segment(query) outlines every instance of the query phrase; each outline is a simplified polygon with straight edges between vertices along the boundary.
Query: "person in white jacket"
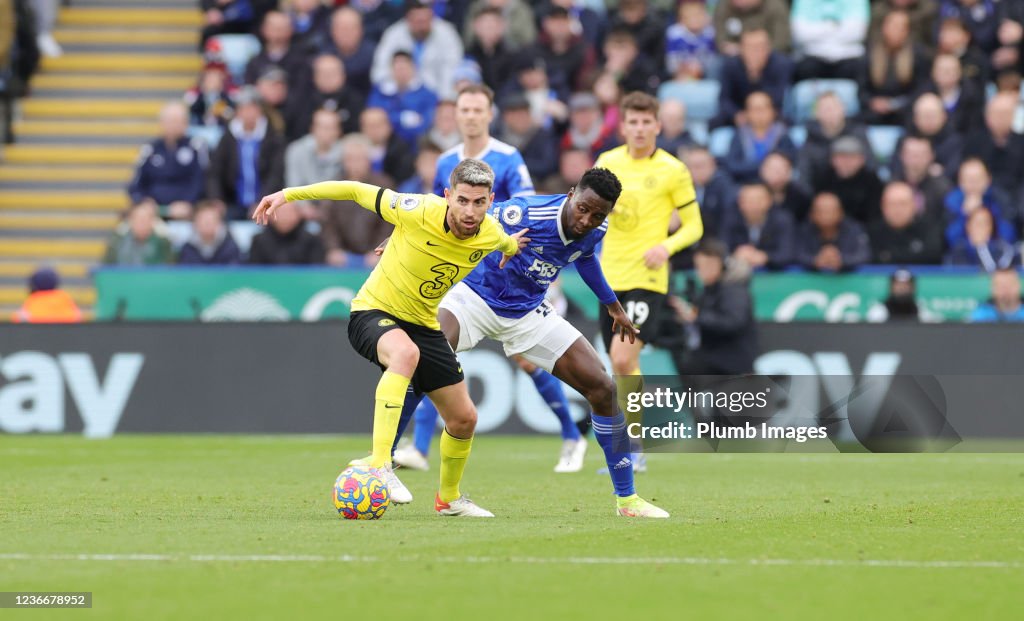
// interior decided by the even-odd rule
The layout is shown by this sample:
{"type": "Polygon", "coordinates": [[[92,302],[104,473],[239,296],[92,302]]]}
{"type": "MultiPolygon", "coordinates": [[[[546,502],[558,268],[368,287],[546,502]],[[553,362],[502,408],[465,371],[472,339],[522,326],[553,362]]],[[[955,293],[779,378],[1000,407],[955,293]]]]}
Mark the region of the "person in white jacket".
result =
{"type": "Polygon", "coordinates": [[[791,12],[791,28],[793,48],[798,60],[795,75],[796,80],[827,78],[857,79],[865,51],[865,43],[870,17],[869,0],[793,0],[791,12]]]}
{"type": "Polygon", "coordinates": [[[463,58],[463,46],[461,38],[454,26],[446,21],[434,16],[431,2],[424,0],[408,0],[406,4],[405,17],[388,28],[383,34],[376,50],[371,76],[374,83],[382,83],[391,79],[391,64],[395,53],[403,50],[412,56],[424,85],[437,94],[441,100],[454,99],[455,94],[453,73],[463,58]]]}

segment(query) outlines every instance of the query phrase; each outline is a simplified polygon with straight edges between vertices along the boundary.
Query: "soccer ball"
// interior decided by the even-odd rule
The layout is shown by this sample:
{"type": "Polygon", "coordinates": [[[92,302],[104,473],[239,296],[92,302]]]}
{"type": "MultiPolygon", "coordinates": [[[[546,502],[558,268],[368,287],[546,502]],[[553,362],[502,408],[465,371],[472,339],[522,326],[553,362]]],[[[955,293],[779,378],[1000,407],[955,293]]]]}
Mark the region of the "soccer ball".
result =
{"type": "Polygon", "coordinates": [[[372,520],[381,518],[390,504],[390,493],[386,484],[373,469],[363,466],[351,466],[342,472],[338,477],[335,483],[332,495],[334,504],[340,516],[346,519],[372,520]]]}

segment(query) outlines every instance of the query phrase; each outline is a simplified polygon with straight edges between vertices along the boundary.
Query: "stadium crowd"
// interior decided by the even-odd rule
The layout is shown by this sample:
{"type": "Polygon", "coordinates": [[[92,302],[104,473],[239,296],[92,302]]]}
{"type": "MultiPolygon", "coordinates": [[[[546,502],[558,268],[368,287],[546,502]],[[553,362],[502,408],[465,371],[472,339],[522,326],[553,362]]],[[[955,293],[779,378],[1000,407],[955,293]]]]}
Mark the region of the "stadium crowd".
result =
{"type": "Polygon", "coordinates": [[[430,192],[439,154],[459,143],[453,98],[465,84],[484,84],[496,92],[493,136],[520,149],[538,192],[565,192],[601,153],[619,144],[617,103],[625,93],[640,89],[662,100],[660,145],[690,166],[707,232],[724,240],[732,257],[760,269],[804,268],[834,273],[867,264],[976,266],[989,272],[1020,265],[1019,242],[1024,222],[1024,104],[1020,95],[1024,62],[1024,0],[593,0],[202,0],[204,66],[193,88],[160,112],[161,135],[143,148],[129,192],[133,206],[112,242],[105,261],[116,264],[215,263],[373,265],[373,249],[390,228],[354,205],[335,202],[296,205],[256,237],[241,224],[262,196],[282,187],[335,178],[357,179],[407,192],[430,192]]]}

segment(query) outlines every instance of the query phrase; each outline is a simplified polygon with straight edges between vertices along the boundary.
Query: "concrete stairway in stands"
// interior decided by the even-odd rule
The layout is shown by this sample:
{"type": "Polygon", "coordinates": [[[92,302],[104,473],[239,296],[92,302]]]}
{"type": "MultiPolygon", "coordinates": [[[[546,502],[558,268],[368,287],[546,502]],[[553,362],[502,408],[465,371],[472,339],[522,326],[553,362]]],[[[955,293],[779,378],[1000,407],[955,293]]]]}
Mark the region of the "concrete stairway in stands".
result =
{"type": "Polygon", "coordinates": [[[20,119],[15,124],[16,143],[0,150],[0,320],[6,320],[26,297],[25,278],[41,263],[56,267],[66,288],[88,312],[96,300],[89,272],[101,260],[105,244],[127,204],[126,187],[131,177],[140,146],[156,136],[158,111],[165,101],[178,98],[195,82],[201,63],[197,48],[201,17],[197,0],[73,0],[72,7],[61,10],[55,36],[66,52],[61,58],[46,59],[32,82],[31,96],[22,102],[20,119]]]}

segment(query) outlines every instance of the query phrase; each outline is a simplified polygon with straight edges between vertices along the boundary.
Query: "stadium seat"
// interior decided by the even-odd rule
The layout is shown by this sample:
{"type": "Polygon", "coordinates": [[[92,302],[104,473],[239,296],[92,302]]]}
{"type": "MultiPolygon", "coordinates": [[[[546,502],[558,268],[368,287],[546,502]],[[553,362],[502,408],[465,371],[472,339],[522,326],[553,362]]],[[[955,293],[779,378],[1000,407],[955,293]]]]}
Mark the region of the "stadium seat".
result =
{"type": "Polygon", "coordinates": [[[692,121],[688,119],[686,126],[693,140],[702,145],[706,145],[708,140],[709,131],[707,122],[699,121],[692,121]]]}
{"type": "Polygon", "coordinates": [[[724,158],[728,153],[735,131],[733,127],[719,127],[710,132],[708,143],[708,150],[715,158],[724,158]]]}
{"type": "Polygon", "coordinates": [[[212,38],[220,44],[223,60],[236,84],[243,84],[245,67],[251,58],[259,53],[261,46],[258,38],[248,34],[233,34],[231,35],[219,35],[212,38]]]}
{"type": "Polygon", "coordinates": [[[720,86],[718,82],[707,80],[699,80],[695,81],[672,81],[662,84],[658,91],[659,100],[672,99],[680,101],[686,106],[688,119],[695,121],[709,121],[718,115],[718,101],[720,86]]]}
{"type": "Polygon", "coordinates": [[[878,161],[884,165],[891,161],[895,151],[897,143],[904,134],[904,128],[896,126],[867,126],[867,137],[873,153],[878,161]]]}
{"type": "Polygon", "coordinates": [[[188,127],[187,133],[188,137],[193,139],[198,138],[204,142],[209,151],[213,151],[216,147],[223,134],[224,130],[221,126],[205,126],[197,125],[188,127]]]}
{"type": "Polygon", "coordinates": [[[858,87],[856,81],[840,79],[820,79],[816,80],[805,80],[797,83],[789,92],[788,100],[785,106],[787,114],[795,123],[800,124],[812,119],[814,106],[818,97],[822,94],[828,92],[835,92],[842,100],[848,116],[853,116],[859,112],[858,87]]]}
{"type": "Polygon", "coordinates": [[[807,130],[805,126],[800,125],[790,128],[788,134],[790,139],[794,144],[797,149],[801,148],[806,141],[807,135],[807,130]]]}

